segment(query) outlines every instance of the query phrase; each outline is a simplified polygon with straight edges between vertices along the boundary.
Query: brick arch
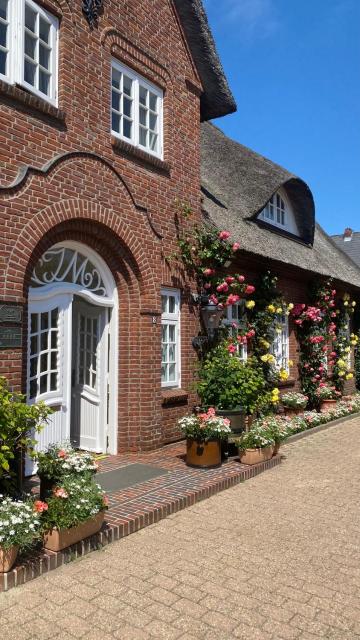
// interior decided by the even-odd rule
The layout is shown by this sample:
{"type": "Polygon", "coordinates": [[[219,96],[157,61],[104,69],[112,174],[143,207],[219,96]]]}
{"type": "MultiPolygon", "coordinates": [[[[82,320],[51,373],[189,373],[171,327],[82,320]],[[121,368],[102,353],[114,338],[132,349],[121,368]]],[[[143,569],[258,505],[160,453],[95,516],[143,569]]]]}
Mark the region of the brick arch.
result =
{"type": "Polygon", "coordinates": [[[99,252],[114,274],[116,280],[119,281],[115,274],[119,273],[132,291],[136,285],[140,294],[143,307],[158,308],[157,290],[151,266],[140,242],[134,235],[133,231],[114,213],[96,202],[72,199],[63,201],[49,206],[35,214],[22,229],[10,254],[5,272],[4,285],[4,295],[14,296],[15,291],[19,298],[26,299],[31,270],[44,251],[52,245],[64,239],[74,239],[87,244],[99,252]]]}

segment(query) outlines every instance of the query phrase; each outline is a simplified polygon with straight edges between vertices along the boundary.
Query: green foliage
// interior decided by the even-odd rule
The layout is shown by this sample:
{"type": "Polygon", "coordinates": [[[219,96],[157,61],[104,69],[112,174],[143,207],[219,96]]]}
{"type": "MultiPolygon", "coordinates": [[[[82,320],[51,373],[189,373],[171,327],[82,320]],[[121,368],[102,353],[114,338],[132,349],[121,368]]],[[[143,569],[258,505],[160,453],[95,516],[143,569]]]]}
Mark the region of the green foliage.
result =
{"type": "Polygon", "coordinates": [[[47,501],[48,507],[47,511],[43,511],[43,524],[45,531],[54,528],[61,529],[70,528],[84,522],[106,508],[107,502],[105,498],[104,493],[100,486],[93,481],[86,478],[70,476],[62,480],[61,487],[55,488],[52,495],[47,501]]]}
{"type": "Polygon", "coordinates": [[[221,410],[235,410],[242,407],[244,412],[252,415],[262,401],[266,385],[262,370],[256,362],[250,359],[244,364],[235,356],[231,356],[225,344],[220,344],[210,351],[200,365],[199,372],[199,381],[197,387],[198,394],[204,406],[213,406],[221,410]]]}
{"type": "Polygon", "coordinates": [[[5,479],[12,476],[11,464],[22,450],[32,455],[33,448],[36,443],[34,437],[34,432],[39,432],[45,425],[51,410],[42,402],[32,405],[25,404],[25,397],[21,394],[10,391],[7,385],[7,381],[4,377],[0,377],[0,485],[5,484],[5,479]]]}
{"type": "Polygon", "coordinates": [[[251,428],[248,432],[244,433],[236,442],[237,446],[241,450],[263,448],[271,446],[274,446],[275,442],[272,431],[270,429],[264,428],[261,424],[257,424],[251,428]]]}

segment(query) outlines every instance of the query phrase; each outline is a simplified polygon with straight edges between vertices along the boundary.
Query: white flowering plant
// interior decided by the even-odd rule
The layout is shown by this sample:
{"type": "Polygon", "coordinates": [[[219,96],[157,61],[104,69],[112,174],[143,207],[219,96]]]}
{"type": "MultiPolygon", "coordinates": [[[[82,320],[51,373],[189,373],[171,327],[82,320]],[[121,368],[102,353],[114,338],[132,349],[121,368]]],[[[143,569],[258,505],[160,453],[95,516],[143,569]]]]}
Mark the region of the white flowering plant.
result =
{"type": "Polygon", "coordinates": [[[207,412],[196,414],[182,418],[178,422],[178,426],[187,438],[202,442],[214,439],[222,440],[226,439],[231,432],[230,423],[228,419],[216,415],[216,412],[214,408],[209,408],[207,412]]]}
{"type": "Polygon", "coordinates": [[[243,451],[247,449],[258,449],[273,446],[275,445],[275,441],[273,436],[271,430],[264,427],[260,424],[254,426],[247,432],[243,434],[240,438],[235,441],[239,449],[243,451]]]}
{"type": "Polygon", "coordinates": [[[286,407],[300,409],[304,409],[308,403],[309,397],[301,393],[295,392],[289,392],[281,396],[282,404],[286,407]]]}
{"type": "Polygon", "coordinates": [[[267,436],[274,440],[275,443],[278,444],[284,442],[289,435],[290,431],[291,420],[289,417],[285,417],[276,415],[270,415],[259,419],[254,422],[252,426],[252,430],[258,428],[264,431],[267,436]]]}
{"type": "Polygon", "coordinates": [[[59,486],[54,487],[52,494],[47,500],[47,508],[43,513],[43,526],[46,531],[55,528],[59,530],[73,527],[95,516],[101,511],[107,508],[108,503],[108,499],[100,485],[87,478],[72,476],[67,476],[59,486]]]}
{"type": "Polygon", "coordinates": [[[37,453],[38,471],[39,476],[52,481],[59,481],[66,476],[71,475],[91,476],[97,472],[98,465],[92,454],[87,452],[78,451],[73,448],[69,442],[65,441],[66,442],[50,444],[46,451],[37,453]]]}
{"type": "Polygon", "coordinates": [[[15,545],[21,549],[25,549],[31,546],[41,535],[41,510],[38,504],[41,501],[34,501],[28,498],[21,501],[15,501],[8,497],[3,497],[0,493],[0,547],[7,549],[15,545]]]}

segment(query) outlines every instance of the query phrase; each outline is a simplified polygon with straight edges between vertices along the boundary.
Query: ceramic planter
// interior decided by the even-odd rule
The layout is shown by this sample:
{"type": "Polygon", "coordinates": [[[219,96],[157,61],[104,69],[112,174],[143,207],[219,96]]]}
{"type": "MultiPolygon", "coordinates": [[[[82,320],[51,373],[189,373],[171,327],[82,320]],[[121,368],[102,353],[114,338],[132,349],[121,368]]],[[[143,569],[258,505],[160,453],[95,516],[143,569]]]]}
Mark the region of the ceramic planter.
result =
{"type": "Polygon", "coordinates": [[[56,552],[66,548],[82,540],[95,534],[100,530],[104,520],[105,511],[100,511],[97,515],[78,525],[67,529],[52,529],[44,535],[44,547],[49,550],[56,552]]]}
{"type": "Polygon", "coordinates": [[[198,441],[191,439],[187,439],[187,447],[186,462],[188,466],[206,469],[207,468],[213,468],[221,466],[221,445],[220,440],[215,439],[206,441],[198,441]]]}
{"type": "Polygon", "coordinates": [[[336,404],[336,400],[330,399],[326,400],[322,400],[321,402],[320,411],[322,413],[326,413],[335,408],[336,404]]]}
{"type": "Polygon", "coordinates": [[[239,456],[241,463],[248,465],[252,465],[260,463],[268,460],[272,458],[274,449],[274,447],[272,446],[262,448],[254,449],[239,450],[239,456]]]}
{"type": "Polygon", "coordinates": [[[7,549],[4,549],[0,544],[0,573],[4,573],[10,571],[16,560],[18,553],[18,546],[14,545],[7,549]]]}
{"type": "Polygon", "coordinates": [[[230,420],[230,428],[234,434],[239,434],[246,430],[246,416],[240,407],[238,410],[222,410],[216,409],[216,413],[217,415],[230,420]]]}

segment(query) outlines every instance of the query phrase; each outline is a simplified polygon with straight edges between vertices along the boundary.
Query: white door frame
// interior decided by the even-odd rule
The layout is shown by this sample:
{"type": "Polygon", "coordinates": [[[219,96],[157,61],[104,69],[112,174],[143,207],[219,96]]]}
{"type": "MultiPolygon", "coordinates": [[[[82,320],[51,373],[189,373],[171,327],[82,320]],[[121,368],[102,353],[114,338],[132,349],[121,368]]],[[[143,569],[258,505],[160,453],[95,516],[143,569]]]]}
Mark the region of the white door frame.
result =
{"type": "MultiPolygon", "coordinates": [[[[60,352],[64,362],[63,369],[65,377],[63,381],[68,409],[68,417],[66,427],[67,432],[66,437],[70,437],[71,397],[71,356],[72,328],[72,303],[75,294],[93,305],[105,307],[111,310],[108,331],[110,342],[110,350],[105,346],[105,361],[108,361],[108,378],[106,388],[108,388],[109,400],[105,391],[104,404],[106,417],[106,406],[109,401],[109,412],[107,429],[108,447],[105,439],[105,452],[116,455],[118,447],[117,437],[118,433],[118,299],[116,284],[109,268],[103,259],[87,245],[73,241],[65,241],[51,247],[49,251],[65,248],[76,251],[90,260],[101,276],[107,295],[101,296],[94,293],[81,283],[62,280],[57,273],[51,282],[45,281],[43,285],[29,288],[29,323],[30,321],[30,310],[35,311],[45,310],[53,305],[53,301],[62,299],[67,301],[67,307],[64,311],[64,334],[68,342],[67,354],[64,353],[65,345],[60,343],[60,352]]],[[[27,364],[27,375],[29,381],[29,347],[28,345],[27,364]]],[[[34,402],[41,399],[41,395],[34,400],[27,402],[34,402]]],[[[51,400],[45,397],[46,403],[50,405],[51,400]]]]}

